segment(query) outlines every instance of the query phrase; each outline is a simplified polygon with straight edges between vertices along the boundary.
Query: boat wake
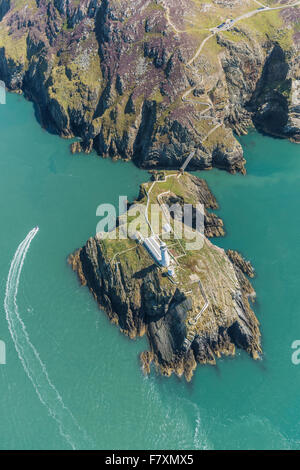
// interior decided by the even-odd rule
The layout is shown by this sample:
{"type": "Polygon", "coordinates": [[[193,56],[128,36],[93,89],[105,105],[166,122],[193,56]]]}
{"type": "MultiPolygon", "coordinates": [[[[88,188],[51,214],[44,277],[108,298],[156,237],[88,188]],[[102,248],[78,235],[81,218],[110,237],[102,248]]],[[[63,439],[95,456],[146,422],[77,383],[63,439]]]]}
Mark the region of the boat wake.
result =
{"type": "Polygon", "coordinates": [[[61,396],[51,381],[46,368],[33,344],[32,344],[24,323],[19,313],[17,302],[17,297],[21,273],[27,253],[33,240],[39,231],[39,227],[35,227],[27,236],[19,246],[15,254],[11,264],[6,285],[4,304],[9,330],[19,358],[28,377],[31,381],[38,396],[41,402],[47,409],[49,414],[57,422],[61,436],[65,438],[69,445],[74,449],[91,445],[86,434],[80,427],[76,420],[70,411],[65,405],[61,396]]]}

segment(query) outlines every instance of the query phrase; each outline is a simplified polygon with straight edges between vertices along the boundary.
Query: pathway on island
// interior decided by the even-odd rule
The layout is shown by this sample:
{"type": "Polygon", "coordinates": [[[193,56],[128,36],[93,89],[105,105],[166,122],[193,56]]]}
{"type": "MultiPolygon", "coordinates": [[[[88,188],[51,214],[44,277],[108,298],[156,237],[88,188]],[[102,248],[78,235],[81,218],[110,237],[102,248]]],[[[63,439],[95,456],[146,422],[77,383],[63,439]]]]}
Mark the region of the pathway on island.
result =
{"type": "Polygon", "coordinates": [[[209,39],[214,36],[219,32],[230,30],[236,23],[260,13],[266,13],[264,12],[291,8],[300,5],[300,1],[292,4],[281,6],[275,7],[271,7],[265,6],[259,2],[253,0],[260,5],[260,8],[253,10],[242,15],[234,19],[229,23],[226,23],[222,26],[216,26],[215,28],[211,28],[212,32],[208,37],[203,40],[195,54],[192,58],[186,65],[191,65],[197,59],[201,52],[204,46],[209,39]]]}

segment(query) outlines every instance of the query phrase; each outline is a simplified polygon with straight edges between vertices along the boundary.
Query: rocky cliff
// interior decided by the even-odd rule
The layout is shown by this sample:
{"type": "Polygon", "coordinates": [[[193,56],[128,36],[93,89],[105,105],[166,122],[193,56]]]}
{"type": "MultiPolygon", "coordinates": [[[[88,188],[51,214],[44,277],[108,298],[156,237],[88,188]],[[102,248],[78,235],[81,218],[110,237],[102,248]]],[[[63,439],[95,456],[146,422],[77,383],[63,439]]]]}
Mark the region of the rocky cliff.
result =
{"type": "MultiPolygon", "coordinates": [[[[214,363],[222,354],[234,356],[236,348],[242,348],[257,359],[261,353],[259,324],[249,304],[249,297],[254,301],[255,293],[246,275],[253,276],[253,268],[238,253],[231,251],[226,255],[225,251],[213,245],[206,236],[202,236],[202,244],[198,249],[188,252],[185,236],[178,240],[174,236],[166,240],[174,269],[175,275],[170,277],[167,271],[156,263],[143,244],[136,237],[126,238],[117,236],[104,238],[102,233],[91,239],[80,249],[70,256],[69,261],[83,285],[87,285],[101,308],[105,310],[112,323],[118,325],[122,332],[132,338],[146,334],[150,349],[141,355],[144,371],[149,374],[152,361],[162,374],[169,375],[174,372],[180,376],[184,374],[189,381],[197,364],[214,363]]],[[[180,176],[170,173],[165,179],[152,183],[142,185],[138,202],[145,208],[146,197],[150,197],[150,206],[156,200],[166,204],[159,196],[168,193],[168,201],[175,202],[188,203],[194,206],[199,202],[207,208],[216,207],[216,203],[205,182],[187,174],[180,176]]],[[[211,232],[210,219],[206,216],[204,220],[205,230],[211,232]]],[[[115,234],[119,235],[125,221],[118,224],[115,234]]],[[[128,215],[130,219],[130,206],[128,215]]]]}
{"type": "MultiPolygon", "coordinates": [[[[243,151],[232,132],[245,133],[249,125],[253,124],[262,131],[299,141],[300,80],[299,57],[300,32],[299,27],[300,10],[298,6],[288,7],[289,1],[278,2],[279,9],[261,12],[258,4],[252,0],[208,0],[204,2],[193,0],[84,0],[0,0],[0,79],[4,80],[10,90],[22,92],[36,103],[42,123],[47,128],[65,137],[79,136],[82,140],[72,145],[72,152],[97,150],[100,155],[134,160],[139,166],[173,168],[180,166],[187,152],[195,149],[196,153],[190,165],[195,168],[224,168],[231,172],[244,171],[243,151]],[[214,28],[227,21],[228,29],[214,28]]],[[[269,1],[265,3],[276,8],[277,2],[269,1]]]]}

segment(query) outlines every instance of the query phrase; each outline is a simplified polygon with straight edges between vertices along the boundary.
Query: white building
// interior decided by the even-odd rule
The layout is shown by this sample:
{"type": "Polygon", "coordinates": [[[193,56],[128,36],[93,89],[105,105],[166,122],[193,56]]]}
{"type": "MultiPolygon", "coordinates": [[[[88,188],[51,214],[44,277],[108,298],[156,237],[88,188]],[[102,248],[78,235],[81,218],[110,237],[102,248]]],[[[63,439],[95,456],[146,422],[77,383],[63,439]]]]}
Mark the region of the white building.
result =
{"type": "Polygon", "coordinates": [[[164,267],[169,267],[170,265],[170,257],[168,249],[166,244],[164,243],[160,243],[158,237],[154,236],[147,238],[143,242],[145,247],[150,254],[158,264],[164,267]]]}
{"type": "Polygon", "coordinates": [[[160,246],[161,256],[161,265],[168,268],[170,265],[170,257],[168,249],[166,243],[162,243],[160,246]]]}

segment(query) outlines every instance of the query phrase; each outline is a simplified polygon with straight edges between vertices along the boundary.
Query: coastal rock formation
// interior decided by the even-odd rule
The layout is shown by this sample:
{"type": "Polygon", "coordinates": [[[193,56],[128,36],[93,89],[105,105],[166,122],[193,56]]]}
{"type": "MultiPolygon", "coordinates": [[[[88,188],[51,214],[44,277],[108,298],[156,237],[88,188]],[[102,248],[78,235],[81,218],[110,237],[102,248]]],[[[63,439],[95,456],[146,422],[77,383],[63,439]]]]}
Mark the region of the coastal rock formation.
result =
{"type": "MultiPolygon", "coordinates": [[[[255,292],[243,272],[247,270],[251,275],[250,264],[244,263],[238,253],[227,255],[224,250],[214,245],[203,235],[201,248],[188,252],[185,238],[177,242],[175,238],[168,241],[170,254],[174,262],[175,276],[171,278],[163,267],[158,265],[143,245],[135,237],[124,239],[115,239],[99,234],[87,241],[86,245],[69,257],[69,262],[77,273],[82,284],[88,287],[101,308],[105,311],[112,323],[118,325],[121,331],[132,338],[146,334],[149,342],[149,349],[140,356],[145,373],[149,373],[152,362],[163,375],[176,374],[190,380],[197,365],[207,363],[214,364],[221,355],[235,355],[235,348],[242,348],[257,359],[261,353],[259,324],[249,304],[249,299],[254,300],[255,292]]],[[[172,197],[179,198],[181,202],[208,204],[215,207],[216,203],[205,182],[186,174],[178,178],[176,174],[169,173],[167,178],[157,182],[143,185],[140,192],[139,204],[145,203],[144,195],[151,197],[151,203],[169,188],[172,197]],[[194,199],[190,201],[191,191],[194,199]]],[[[124,225],[120,224],[116,232],[121,229],[124,225]]]]}
{"type": "MultiPolygon", "coordinates": [[[[178,204],[183,207],[187,200],[191,201],[191,199],[204,205],[204,220],[205,236],[209,238],[216,237],[220,237],[225,235],[224,224],[222,220],[214,213],[209,210],[218,210],[218,204],[215,197],[211,192],[205,180],[196,177],[192,175],[189,175],[188,182],[185,187],[184,192],[184,197],[176,195],[175,193],[170,191],[169,193],[161,197],[161,201],[171,207],[176,204],[178,204]]],[[[195,222],[196,212],[194,209],[192,216],[192,225],[195,229],[195,222]]],[[[177,214],[171,213],[172,217],[177,214]]]]}
{"type": "Polygon", "coordinates": [[[299,141],[300,70],[299,65],[299,7],[288,7],[288,2],[279,2],[279,10],[259,11],[259,6],[251,0],[240,1],[208,0],[205,4],[191,0],[83,0],[79,2],[74,0],[0,0],[0,79],[5,81],[9,90],[23,92],[36,103],[41,121],[46,128],[64,137],[78,136],[82,141],[72,145],[72,152],[97,150],[100,155],[134,160],[137,165],[147,168],[179,168],[188,152],[196,151],[189,168],[197,169],[222,168],[231,172],[244,171],[243,151],[232,131],[243,135],[251,124],[267,133],[299,141]],[[229,24],[229,19],[241,18],[238,22],[229,24]],[[207,27],[216,27],[212,34],[207,27]],[[229,29],[221,28],[227,22],[229,29]]]}
{"type": "Polygon", "coordinates": [[[241,254],[236,251],[232,250],[227,250],[227,254],[229,258],[236,268],[240,269],[243,273],[247,275],[248,277],[253,278],[255,277],[255,273],[254,269],[249,261],[247,261],[243,258],[241,254]]]}

